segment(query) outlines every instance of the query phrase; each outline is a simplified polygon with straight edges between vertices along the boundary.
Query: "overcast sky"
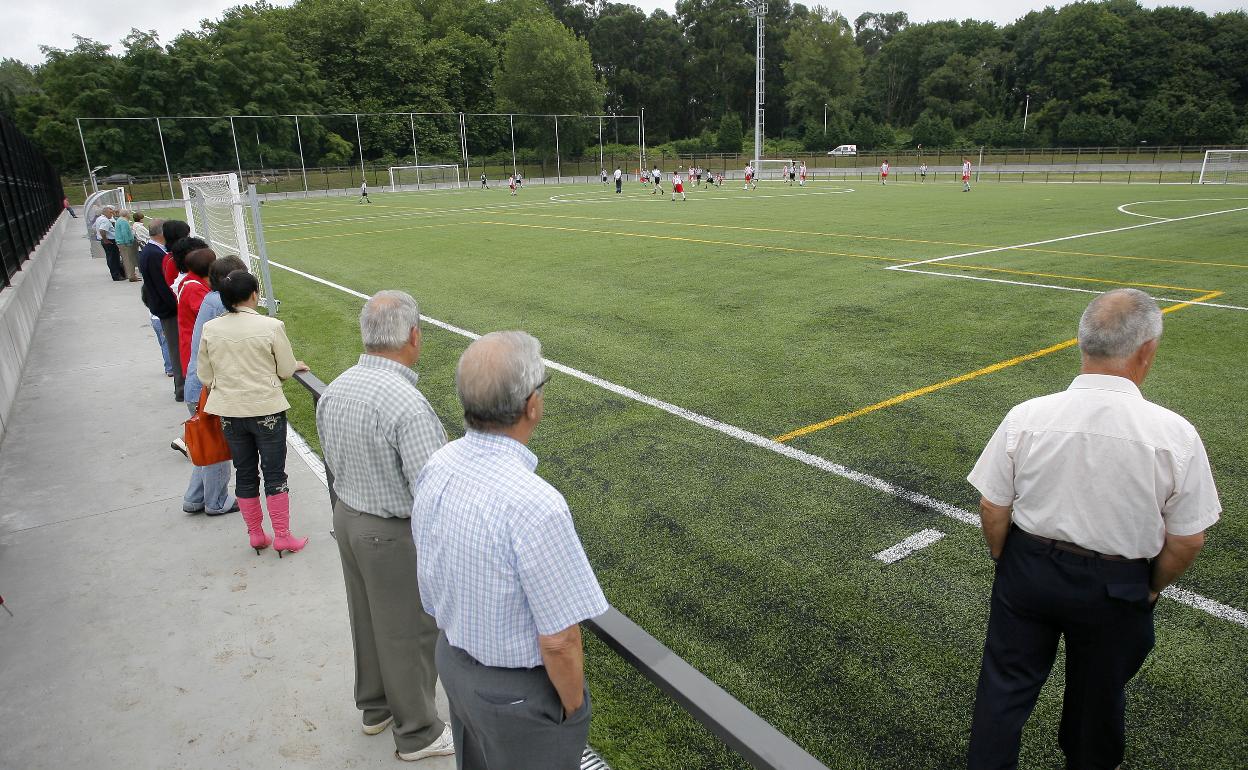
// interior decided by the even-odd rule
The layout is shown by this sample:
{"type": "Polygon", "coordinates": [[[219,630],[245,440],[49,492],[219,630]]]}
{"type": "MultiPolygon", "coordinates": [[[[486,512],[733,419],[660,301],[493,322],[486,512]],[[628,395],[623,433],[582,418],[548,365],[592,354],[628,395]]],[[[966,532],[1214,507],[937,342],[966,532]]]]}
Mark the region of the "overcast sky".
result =
{"type": "MultiPolygon", "coordinates": [[[[64,49],[74,47],[74,33],[113,44],[121,40],[131,28],[156,29],[162,42],[169,42],[183,30],[198,28],[200,20],[207,17],[217,18],[223,10],[238,4],[237,0],[31,0],[0,0],[4,22],[0,32],[0,58],[14,58],[30,63],[42,62],[40,44],[64,49]]],[[[1040,0],[948,0],[938,4],[917,0],[808,0],[808,6],[822,4],[840,11],[851,20],[864,11],[905,11],[913,21],[972,18],[1004,24],[1048,4],[1065,5],[1061,0],[1051,3],[1040,0]]],[[[1189,3],[1181,3],[1209,13],[1246,8],[1248,0],[1197,0],[1189,3]]],[[[675,0],[632,0],[648,12],[656,8],[674,10],[675,0]]],[[[1174,5],[1179,3],[1145,0],[1144,6],[1174,5]]],[[[295,0],[270,0],[273,5],[289,5],[295,0]]]]}

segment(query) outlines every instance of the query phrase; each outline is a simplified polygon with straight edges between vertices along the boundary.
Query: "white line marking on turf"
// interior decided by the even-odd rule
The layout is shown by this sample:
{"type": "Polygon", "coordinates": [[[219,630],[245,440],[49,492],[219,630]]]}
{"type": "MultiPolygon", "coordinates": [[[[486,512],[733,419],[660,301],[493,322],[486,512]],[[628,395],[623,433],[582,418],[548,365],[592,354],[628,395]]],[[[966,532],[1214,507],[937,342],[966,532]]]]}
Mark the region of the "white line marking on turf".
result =
{"type": "Polygon", "coordinates": [[[328,483],[325,465],[321,459],[311,448],[304,438],[288,423],[287,441],[297,454],[301,458],[324,485],[328,488],[328,483]]]}
{"type": "MultiPolygon", "coordinates": [[[[1099,295],[1105,291],[1056,285],[971,275],[950,273],[933,270],[918,270],[905,268],[897,270],[901,272],[932,276],[937,276],[976,281],[995,283],[1099,295]]],[[[1154,297],[1159,302],[1168,302],[1184,304],[1197,305],[1229,310],[1248,311],[1248,307],[1234,305],[1174,298],[1154,297]]]]}
{"type": "Polygon", "coordinates": [[[1248,628],[1248,613],[1207,598],[1201,595],[1172,584],[1163,591],[1162,595],[1178,602],[1207,613],[1220,619],[1248,628]]]}
{"type": "Polygon", "coordinates": [[[1141,202],[1129,203],[1125,203],[1117,207],[1118,211],[1124,214],[1154,220],[1164,220],[1168,218],[1157,216],[1142,214],[1128,210],[1128,207],[1148,202],[1142,200],[1141,202]]]}
{"type": "Polygon", "coordinates": [[[1166,220],[1169,218],[1165,217],[1141,214],[1127,209],[1137,205],[1167,203],[1183,203],[1192,201],[1209,202],[1242,201],[1248,198],[1201,198],[1179,199],[1155,200],[1140,201],[1125,203],[1117,207],[1117,210],[1124,214],[1151,219],[1160,220],[1166,220]]]}
{"type": "MultiPolygon", "coordinates": [[[[544,358],[544,363],[551,368],[629,399],[655,408],[749,444],[762,448],[901,500],[975,527],[980,527],[979,515],[921,493],[906,489],[890,482],[774,440],[658,399],[554,361],[544,358]]],[[[1248,614],[1185,590],[1183,596],[1192,600],[1176,599],[1184,603],[1218,617],[1248,628],[1248,614]]],[[[367,300],[370,296],[271,260],[269,264],[356,297],[367,300]]],[[[478,339],[480,335],[422,314],[421,320],[470,339],[478,339]]]]}
{"type": "Polygon", "coordinates": [[[895,270],[966,257],[1032,247],[1053,243],[1126,231],[1165,224],[1242,211],[1248,211],[1248,207],[1236,208],[1169,219],[1153,221],[1127,226],[1020,244],[984,249],[963,253],[915,261],[885,268],[887,270],[895,270]]]}
{"type": "Polygon", "coordinates": [[[893,564],[945,537],[945,533],[932,529],[925,529],[880,552],[874,554],[873,558],[887,564],[893,564]]]}

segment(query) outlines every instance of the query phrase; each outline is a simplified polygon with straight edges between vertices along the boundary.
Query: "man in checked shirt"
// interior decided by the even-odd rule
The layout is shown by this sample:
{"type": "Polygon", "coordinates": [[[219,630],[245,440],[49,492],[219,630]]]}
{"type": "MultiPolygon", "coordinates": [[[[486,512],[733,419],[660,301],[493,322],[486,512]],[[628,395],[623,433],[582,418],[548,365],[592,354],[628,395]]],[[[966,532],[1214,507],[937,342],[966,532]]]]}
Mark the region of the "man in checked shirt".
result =
{"type": "Polygon", "coordinates": [[[459,770],[572,770],[578,767],[588,734],[591,708],[583,674],[583,650],[579,624],[609,609],[578,538],[565,498],[535,473],[537,458],[526,446],[543,415],[546,374],[539,341],[522,331],[492,333],[472,343],[459,360],[455,382],[465,414],[467,434],[436,452],[419,476],[411,520],[417,552],[421,600],[440,628],[435,662],[448,696],[459,770]]]}
{"type": "Polygon", "coordinates": [[[334,476],[334,527],[343,567],[356,666],[355,700],[363,715],[362,732],[373,736],[392,724],[398,759],[409,761],[455,753],[450,728],[438,717],[435,706],[437,625],[417,601],[417,556],[407,520],[411,513],[414,482],[429,457],[446,443],[446,435],[436,414],[417,388],[418,376],[412,369],[422,351],[418,304],[408,293],[384,290],[373,296],[361,311],[360,324],[365,354],[329,385],[317,406],[317,423],[327,466],[334,476]]]}

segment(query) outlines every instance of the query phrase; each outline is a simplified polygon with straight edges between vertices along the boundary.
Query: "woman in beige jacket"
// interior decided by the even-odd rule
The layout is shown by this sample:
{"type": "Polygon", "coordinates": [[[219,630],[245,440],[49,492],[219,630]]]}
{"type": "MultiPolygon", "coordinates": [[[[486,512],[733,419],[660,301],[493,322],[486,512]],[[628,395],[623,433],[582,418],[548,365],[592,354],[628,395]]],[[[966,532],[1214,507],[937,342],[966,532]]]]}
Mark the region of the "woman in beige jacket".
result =
{"type": "Polygon", "coordinates": [[[228,313],[203,325],[197,360],[198,375],[204,387],[210,389],[204,411],[220,416],[236,474],[235,494],[256,553],[272,544],[281,557],[282,551],[297,552],[306,545],[307,539],[290,536],[288,486],[285,468],[288,403],[282,390],[282,381],[309,367],[295,358],[282,321],[258,313],[258,282],[247,270],[234,270],[221,282],[220,297],[228,313]],[[261,469],[263,473],[265,495],[274,536],[271,541],[263,528],[263,510],[259,499],[261,469]]]}

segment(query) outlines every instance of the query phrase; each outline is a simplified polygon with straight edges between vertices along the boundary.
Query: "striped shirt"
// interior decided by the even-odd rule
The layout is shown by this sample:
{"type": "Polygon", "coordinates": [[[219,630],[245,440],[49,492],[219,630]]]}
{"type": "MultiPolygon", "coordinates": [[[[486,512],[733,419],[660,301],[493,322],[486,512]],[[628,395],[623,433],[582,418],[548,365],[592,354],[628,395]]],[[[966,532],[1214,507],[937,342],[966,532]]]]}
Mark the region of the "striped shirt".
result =
{"type": "Polygon", "coordinates": [[[405,518],[410,515],[415,481],[429,457],[446,443],[446,434],[435,412],[417,388],[418,376],[413,370],[387,358],[366,353],[361,355],[358,364],[346,370],[328,386],[317,407],[317,425],[327,466],[334,476],[334,491],[350,508],[385,518],[405,518]]]}
{"type": "Polygon", "coordinates": [[[418,555],[418,581],[424,609],[435,618],[451,645],[463,650],[485,666],[528,669],[542,664],[538,635],[551,635],[607,611],[608,605],[579,540],[564,496],[535,473],[538,458],[522,444],[508,437],[469,430],[468,435],[445,446],[430,459],[419,477],[411,520],[418,555]]]}

